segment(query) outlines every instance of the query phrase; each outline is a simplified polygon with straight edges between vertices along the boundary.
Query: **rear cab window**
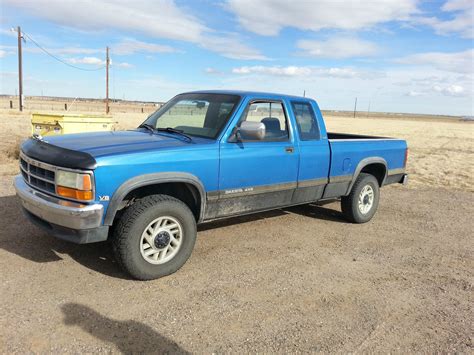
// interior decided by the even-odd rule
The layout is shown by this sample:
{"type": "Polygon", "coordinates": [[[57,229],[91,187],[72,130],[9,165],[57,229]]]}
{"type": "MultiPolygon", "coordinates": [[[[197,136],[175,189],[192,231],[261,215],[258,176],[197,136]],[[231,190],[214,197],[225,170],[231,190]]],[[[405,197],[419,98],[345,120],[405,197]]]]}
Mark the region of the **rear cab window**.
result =
{"type": "Polygon", "coordinates": [[[310,102],[304,101],[292,101],[291,105],[295,118],[300,139],[301,141],[310,140],[320,140],[320,134],[315,113],[312,106],[310,102]]]}

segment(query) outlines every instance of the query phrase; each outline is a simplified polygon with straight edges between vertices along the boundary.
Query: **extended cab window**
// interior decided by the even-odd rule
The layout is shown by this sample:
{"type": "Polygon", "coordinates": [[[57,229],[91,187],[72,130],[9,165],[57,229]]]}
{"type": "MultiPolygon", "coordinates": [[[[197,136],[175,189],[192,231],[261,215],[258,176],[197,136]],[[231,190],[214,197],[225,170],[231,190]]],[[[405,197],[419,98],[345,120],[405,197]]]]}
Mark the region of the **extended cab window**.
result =
{"type": "Polygon", "coordinates": [[[145,123],[157,128],[171,128],[179,130],[188,135],[216,139],[235,109],[240,100],[240,96],[234,95],[201,93],[203,94],[185,94],[179,95],[172,99],[159,110],[150,116],[145,123]]]}
{"type": "Polygon", "coordinates": [[[316,121],[316,117],[312,107],[309,102],[292,102],[292,107],[298,128],[299,134],[301,140],[319,140],[319,130],[316,121]]]}
{"type": "MultiPolygon", "coordinates": [[[[289,139],[288,127],[285,112],[282,103],[278,102],[268,102],[261,101],[250,104],[246,112],[240,122],[247,121],[262,122],[265,126],[265,132],[266,130],[264,141],[284,141],[289,139]]],[[[245,136],[241,138],[245,141],[245,136]]]]}

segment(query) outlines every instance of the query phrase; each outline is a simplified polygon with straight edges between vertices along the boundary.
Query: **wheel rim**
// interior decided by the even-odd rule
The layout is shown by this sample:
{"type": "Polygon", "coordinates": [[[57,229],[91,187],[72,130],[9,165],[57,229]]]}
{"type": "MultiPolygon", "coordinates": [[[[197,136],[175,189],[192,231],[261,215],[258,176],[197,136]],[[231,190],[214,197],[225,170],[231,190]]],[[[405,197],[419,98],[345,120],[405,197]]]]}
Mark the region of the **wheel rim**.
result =
{"type": "Polygon", "coordinates": [[[183,231],[180,222],[175,218],[168,216],[164,216],[155,219],[147,226],[142,234],[140,241],[140,249],[142,257],[148,262],[152,264],[162,264],[167,262],[173,258],[178,252],[181,246],[183,238],[183,231]]]}
{"type": "Polygon", "coordinates": [[[358,207],[361,214],[367,214],[371,209],[373,205],[374,199],[374,192],[373,188],[369,185],[366,185],[361,191],[359,195],[358,203],[358,207]]]}

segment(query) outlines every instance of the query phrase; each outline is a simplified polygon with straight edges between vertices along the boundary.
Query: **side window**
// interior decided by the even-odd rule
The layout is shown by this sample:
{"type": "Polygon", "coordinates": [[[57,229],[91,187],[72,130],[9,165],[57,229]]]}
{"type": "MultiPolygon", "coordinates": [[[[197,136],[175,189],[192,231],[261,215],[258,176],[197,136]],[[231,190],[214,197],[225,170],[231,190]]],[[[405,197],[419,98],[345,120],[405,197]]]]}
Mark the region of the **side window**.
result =
{"type": "MultiPolygon", "coordinates": [[[[265,126],[266,132],[264,141],[285,141],[289,139],[288,127],[284,109],[282,103],[278,102],[258,102],[250,104],[241,122],[246,121],[262,122],[265,126]]],[[[241,138],[245,140],[245,136],[241,138]]]]}
{"type": "Polygon", "coordinates": [[[310,103],[306,102],[292,102],[292,106],[293,110],[295,116],[300,138],[302,140],[316,140],[320,138],[315,114],[312,107],[310,103]]]}

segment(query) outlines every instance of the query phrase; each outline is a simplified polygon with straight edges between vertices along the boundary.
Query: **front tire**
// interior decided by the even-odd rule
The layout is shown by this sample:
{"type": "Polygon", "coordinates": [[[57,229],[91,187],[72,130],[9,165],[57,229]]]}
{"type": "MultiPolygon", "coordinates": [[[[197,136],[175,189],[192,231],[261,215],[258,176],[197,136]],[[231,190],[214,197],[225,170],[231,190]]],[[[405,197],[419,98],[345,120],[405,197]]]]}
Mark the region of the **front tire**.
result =
{"type": "Polygon", "coordinates": [[[365,223],[371,220],[377,210],[380,194],[378,180],[372,175],[364,173],[361,173],[357,178],[353,186],[349,195],[341,197],[341,207],[343,214],[347,220],[353,223],[365,223]]]}
{"type": "Polygon", "coordinates": [[[191,254],[194,247],[197,232],[195,218],[188,206],[178,199],[165,195],[152,195],[143,198],[128,207],[119,220],[114,233],[112,244],[115,256],[122,269],[134,278],[141,280],[153,280],[174,273],[183,266],[191,254]]]}

